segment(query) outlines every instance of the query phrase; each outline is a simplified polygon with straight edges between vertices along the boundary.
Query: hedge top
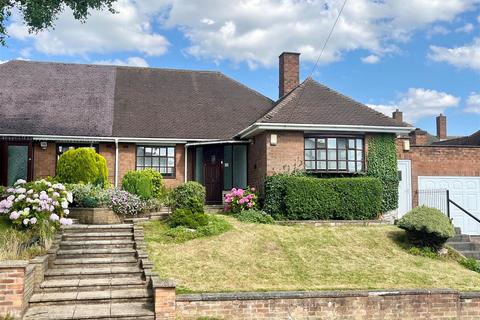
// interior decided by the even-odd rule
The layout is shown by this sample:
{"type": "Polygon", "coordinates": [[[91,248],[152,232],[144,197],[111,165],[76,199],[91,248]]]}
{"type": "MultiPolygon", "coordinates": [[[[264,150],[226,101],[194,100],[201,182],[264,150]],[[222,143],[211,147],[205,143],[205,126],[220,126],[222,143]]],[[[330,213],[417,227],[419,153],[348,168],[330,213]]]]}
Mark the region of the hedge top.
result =
{"type": "Polygon", "coordinates": [[[403,229],[409,231],[419,232],[432,234],[440,238],[447,239],[455,235],[454,227],[449,218],[439,210],[434,208],[430,208],[425,206],[420,206],[413,209],[403,216],[398,222],[398,226],[403,229]]]}

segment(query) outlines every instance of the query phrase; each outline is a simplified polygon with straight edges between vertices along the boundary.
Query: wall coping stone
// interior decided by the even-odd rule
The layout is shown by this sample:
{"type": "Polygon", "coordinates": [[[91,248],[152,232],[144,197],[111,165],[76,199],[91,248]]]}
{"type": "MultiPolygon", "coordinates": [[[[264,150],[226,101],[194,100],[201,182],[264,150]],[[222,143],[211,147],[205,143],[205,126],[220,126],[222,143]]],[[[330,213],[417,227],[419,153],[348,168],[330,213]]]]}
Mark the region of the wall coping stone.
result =
{"type": "Polygon", "coordinates": [[[480,298],[480,291],[473,291],[471,292],[460,292],[459,297],[462,299],[471,299],[480,298]]]}
{"type": "MultiPolygon", "coordinates": [[[[222,293],[181,294],[176,296],[176,300],[185,302],[192,301],[218,301],[241,300],[261,300],[284,299],[295,299],[318,298],[333,298],[356,297],[381,296],[423,295],[442,294],[458,294],[458,291],[451,289],[406,289],[408,290],[382,291],[285,291],[263,292],[244,292],[222,293]]],[[[480,297],[480,292],[478,292],[478,296],[480,297]]]]}
{"type": "Polygon", "coordinates": [[[29,261],[27,260],[8,260],[4,261],[0,261],[0,269],[13,268],[25,268],[29,265],[29,261]]]}
{"type": "Polygon", "coordinates": [[[170,279],[160,279],[157,277],[152,277],[152,286],[154,289],[157,288],[176,288],[176,283],[174,280],[170,279]]]}
{"type": "Polygon", "coordinates": [[[283,225],[320,225],[331,226],[352,225],[361,225],[365,226],[372,225],[390,225],[394,222],[387,220],[282,220],[280,221],[276,221],[276,224],[283,225]]]}

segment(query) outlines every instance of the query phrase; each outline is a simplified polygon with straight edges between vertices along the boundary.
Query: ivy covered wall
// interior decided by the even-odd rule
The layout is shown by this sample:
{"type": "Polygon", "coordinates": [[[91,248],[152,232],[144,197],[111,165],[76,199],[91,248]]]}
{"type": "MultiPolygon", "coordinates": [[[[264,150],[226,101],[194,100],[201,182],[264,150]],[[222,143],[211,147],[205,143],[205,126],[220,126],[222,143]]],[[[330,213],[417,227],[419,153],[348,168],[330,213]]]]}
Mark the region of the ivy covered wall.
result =
{"type": "Polygon", "coordinates": [[[379,134],[370,137],[368,141],[367,168],[367,175],[373,177],[379,178],[383,186],[383,199],[382,210],[385,212],[396,209],[398,206],[398,186],[399,182],[397,168],[397,159],[395,139],[395,135],[391,134],[379,134]]]}

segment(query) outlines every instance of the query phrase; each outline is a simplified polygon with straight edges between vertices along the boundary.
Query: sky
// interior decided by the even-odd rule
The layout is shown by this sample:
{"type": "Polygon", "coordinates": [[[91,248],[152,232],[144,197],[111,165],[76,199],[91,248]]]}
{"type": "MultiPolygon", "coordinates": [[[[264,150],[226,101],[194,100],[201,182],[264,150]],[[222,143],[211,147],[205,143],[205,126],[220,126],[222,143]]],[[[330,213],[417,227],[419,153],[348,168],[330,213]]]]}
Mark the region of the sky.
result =
{"type": "Polygon", "coordinates": [[[116,15],[106,11],[94,11],[85,23],[74,20],[68,8],[60,14],[54,28],[30,35],[18,11],[7,21],[7,47],[0,47],[0,63],[15,59],[46,61],[121,65],[220,71],[275,100],[278,96],[278,56],[284,51],[301,52],[301,81],[308,76],[354,99],[389,115],[397,108],[404,112],[404,119],[416,126],[435,134],[435,117],[441,113],[447,114],[448,134],[452,136],[468,135],[480,129],[480,0],[348,0],[315,70],[314,66],[344,0],[118,0],[115,5],[116,15]]]}

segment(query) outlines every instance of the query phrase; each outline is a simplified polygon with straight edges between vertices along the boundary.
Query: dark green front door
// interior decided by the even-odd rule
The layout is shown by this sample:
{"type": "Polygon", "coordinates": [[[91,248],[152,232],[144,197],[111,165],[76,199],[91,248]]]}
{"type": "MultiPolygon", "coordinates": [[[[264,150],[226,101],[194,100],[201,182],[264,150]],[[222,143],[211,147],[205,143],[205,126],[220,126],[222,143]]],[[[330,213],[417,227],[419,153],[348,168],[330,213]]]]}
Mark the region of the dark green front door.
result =
{"type": "Polygon", "coordinates": [[[32,142],[12,142],[8,141],[6,142],[1,142],[0,147],[1,151],[0,156],[0,184],[10,186],[14,184],[18,179],[31,180],[32,170],[31,171],[32,155],[32,142]]]}

